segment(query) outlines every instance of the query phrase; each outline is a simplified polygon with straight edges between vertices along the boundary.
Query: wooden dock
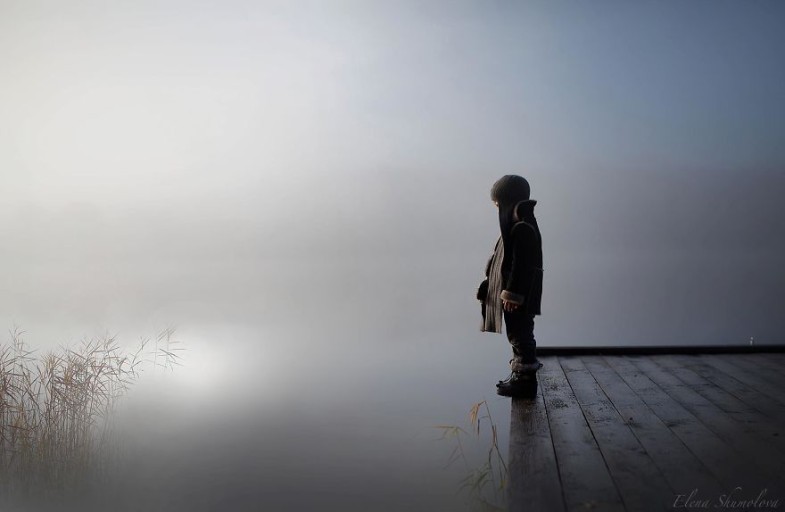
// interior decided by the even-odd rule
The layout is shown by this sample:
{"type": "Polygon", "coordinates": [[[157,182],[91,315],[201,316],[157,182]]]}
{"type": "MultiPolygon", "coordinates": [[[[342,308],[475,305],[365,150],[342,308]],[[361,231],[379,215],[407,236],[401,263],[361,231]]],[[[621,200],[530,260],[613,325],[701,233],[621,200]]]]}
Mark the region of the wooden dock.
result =
{"type": "Polygon", "coordinates": [[[614,511],[711,510],[785,511],[785,352],[733,351],[713,350],[651,351],[639,350],[538,350],[538,357],[544,364],[529,397],[512,399],[509,463],[510,511],[614,511]]]}

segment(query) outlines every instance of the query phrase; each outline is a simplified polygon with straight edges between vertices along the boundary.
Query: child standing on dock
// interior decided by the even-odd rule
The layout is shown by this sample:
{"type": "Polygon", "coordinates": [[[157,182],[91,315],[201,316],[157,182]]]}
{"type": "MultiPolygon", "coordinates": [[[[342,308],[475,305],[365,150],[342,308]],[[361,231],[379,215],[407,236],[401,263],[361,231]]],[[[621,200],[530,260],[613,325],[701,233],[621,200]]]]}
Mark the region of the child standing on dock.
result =
{"type": "Polygon", "coordinates": [[[481,302],[483,318],[482,331],[502,333],[502,317],[513,353],[510,363],[512,372],[507,379],[497,384],[497,393],[504,396],[514,396],[525,393],[526,382],[531,380],[542,365],[536,358],[536,344],[533,332],[535,315],[540,315],[543,274],[542,244],[539,228],[533,211],[536,201],[530,199],[530,186],[525,178],[515,175],[505,175],[494,184],[491,191],[491,198],[498,208],[501,235],[486,266],[486,278],[478,288],[477,299],[481,302]]]}

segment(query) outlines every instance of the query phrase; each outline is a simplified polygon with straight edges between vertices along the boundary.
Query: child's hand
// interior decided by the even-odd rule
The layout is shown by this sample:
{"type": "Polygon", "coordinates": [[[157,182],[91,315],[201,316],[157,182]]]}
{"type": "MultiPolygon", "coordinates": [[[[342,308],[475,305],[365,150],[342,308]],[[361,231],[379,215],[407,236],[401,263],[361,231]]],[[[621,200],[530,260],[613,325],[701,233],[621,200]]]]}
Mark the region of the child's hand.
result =
{"type": "Polygon", "coordinates": [[[507,301],[503,301],[503,306],[505,311],[512,311],[516,310],[519,306],[520,305],[507,301]]]}

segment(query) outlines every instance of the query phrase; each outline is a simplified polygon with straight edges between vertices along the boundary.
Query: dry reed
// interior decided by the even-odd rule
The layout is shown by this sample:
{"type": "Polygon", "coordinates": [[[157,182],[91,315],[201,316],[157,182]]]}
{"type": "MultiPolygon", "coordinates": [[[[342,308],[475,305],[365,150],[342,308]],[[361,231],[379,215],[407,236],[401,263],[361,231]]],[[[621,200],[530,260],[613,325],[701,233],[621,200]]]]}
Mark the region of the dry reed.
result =
{"type": "Polygon", "coordinates": [[[448,459],[447,467],[461,460],[468,474],[461,480],[460,490],[468,493],[470,509],[485,512],[501,512],[506,510],[508,474],[508,469],[498,443],[498,434],[497,427],[493,420],[487,400],[476,403],[470,408],[469,417],[469,425],[476,442],[483,443],[484,432],[482,428],[483,420],[487,421],[488,427],[487,434],[489,438],[485,442],[488,449],[484,449],[483,463],[477,467],[473,467],[469,461],[471,457],[467,453],[467,445],[462,439],[470,435],[467,431],[459,426],[449,425],[437,425],[436,428],[442,431],[441,439],[455,440],[455,446],[448,459]]]}
{"type": "Polygon", "coordinates": [[[0,345],[0,493],[5,497],[19,497],[66,492],[78,492],[106,475],[109,468],[117,459],[112,417],[118,401],[138,378],[145,367],[170,368],[179,363],[180,348],[171,328],[164,330],[153,341],[143,338],[134,352],[126,352],[118,344],[115,336],[85,339],[74,348],[64,347],[38,355],[29,349],[23,339],[24,332],[17,328],[12,330],[10,343],[0,345]]]}

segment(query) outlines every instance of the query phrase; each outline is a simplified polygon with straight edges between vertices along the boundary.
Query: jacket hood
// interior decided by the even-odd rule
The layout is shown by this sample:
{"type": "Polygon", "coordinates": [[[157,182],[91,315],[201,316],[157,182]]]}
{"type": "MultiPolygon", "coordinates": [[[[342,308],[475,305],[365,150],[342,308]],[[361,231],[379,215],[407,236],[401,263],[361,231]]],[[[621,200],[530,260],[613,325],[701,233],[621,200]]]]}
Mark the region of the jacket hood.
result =
{"type": "Polygon", "coordinates": [[[516,204],[513,209],[513,222],[524,221],[533,218],[534,214],[533,210],[538,201],[529,199],[527,200],[521,201],[516,204]]]}
{"type": "Polygon", "coordinates": [[[530,195],[530,187],[528,181],[523,177],[516,175],[506,175],[495,182],[491,190],[491,197],[493,201],[498,202],[500,209],[511,209],[518,201],[528,200],[530,195]]]}
{"type": "Polygon", "coordinates": [[[500,228],[506,244],[512,227],[515,207],[518,203],[529,199],[530,189],[528,181],[523,177],[516,175],[505,175],[494,183],[490,194],[493,201],[497,203],[498,208],[500,228]]]}

